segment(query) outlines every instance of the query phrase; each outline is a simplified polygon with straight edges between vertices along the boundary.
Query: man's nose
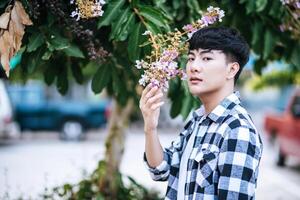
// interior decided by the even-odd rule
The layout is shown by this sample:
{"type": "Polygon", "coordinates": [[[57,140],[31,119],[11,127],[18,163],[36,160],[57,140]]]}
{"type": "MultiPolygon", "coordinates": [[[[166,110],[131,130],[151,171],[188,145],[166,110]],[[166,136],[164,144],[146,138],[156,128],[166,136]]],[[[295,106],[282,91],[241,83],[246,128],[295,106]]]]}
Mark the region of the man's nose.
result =
{"type": "Polygon", "coordinates": [[[195,62],[191,63],[190,71],[193,72],[198,72],[202,71],[202,67],[201,63],[193,61],[195,62]]]}

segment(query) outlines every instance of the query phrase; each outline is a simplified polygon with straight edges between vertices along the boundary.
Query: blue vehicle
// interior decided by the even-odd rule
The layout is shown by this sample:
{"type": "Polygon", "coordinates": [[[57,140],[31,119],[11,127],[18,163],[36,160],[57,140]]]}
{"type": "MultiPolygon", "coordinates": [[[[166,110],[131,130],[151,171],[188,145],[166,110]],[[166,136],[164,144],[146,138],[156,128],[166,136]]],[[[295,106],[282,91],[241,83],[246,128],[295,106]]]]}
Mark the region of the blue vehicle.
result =
{"type": "MultiPolygon", "coordinates": [[[[106,100],[89,101],[82,98],[76,98],[76,100],[67,95],[66,97],[60,95],[54,92],[56,89],[46,87],[41,84],[30,84],[25,86],[17,85],[12,85],[8,87],[8,92],[12,101],[16,120],[19,124],[21,131],[27,130],[36,131],[45,130],[60,131],[60,139],[74,140],[84,139],[86,130],[98,128],[106,124],[109,112],[110,101],[106,100]]],[[[85,95],[78,95],[83,97],[85,95]]]]}

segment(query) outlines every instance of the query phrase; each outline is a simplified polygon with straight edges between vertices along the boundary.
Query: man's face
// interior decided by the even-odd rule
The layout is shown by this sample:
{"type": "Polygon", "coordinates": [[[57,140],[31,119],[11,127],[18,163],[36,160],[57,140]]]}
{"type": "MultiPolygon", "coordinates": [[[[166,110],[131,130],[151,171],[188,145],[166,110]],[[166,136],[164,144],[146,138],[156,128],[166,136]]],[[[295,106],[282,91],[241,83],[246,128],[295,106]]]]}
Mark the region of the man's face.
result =
{"type": "Polygon", "coordinates": [[[218,50],[213,50],[200,49],[196,50],[190,50],[188,57],[188,61],[186,69],[187,73],[189,90],[194,95],[198,96],[218,90],[226,84],[226,78],[228,75],[227,69],[228,65],[226,61],[226,55],[222,51],[218,50]]]}

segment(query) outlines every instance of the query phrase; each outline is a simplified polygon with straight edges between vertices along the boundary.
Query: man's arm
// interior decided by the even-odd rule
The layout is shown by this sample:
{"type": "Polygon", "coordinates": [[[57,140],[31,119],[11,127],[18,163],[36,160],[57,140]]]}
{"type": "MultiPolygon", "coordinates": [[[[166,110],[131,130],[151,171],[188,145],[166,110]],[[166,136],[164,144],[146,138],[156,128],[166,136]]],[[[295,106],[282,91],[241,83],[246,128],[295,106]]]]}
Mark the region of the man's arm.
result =
{"type": "Polygon", "coordinates": [[[261,146],[258,135],[253,129],[246,127],[239,126],[230,131],[224,139],[222,146],[220,150],[218,166],[220,172],[220,176],[218,186],[218,198],[224,200],[228,199],[233,200],[237,199],[241,200],[246,199],[252,199],[255,195],[256,182],[257,180],[259,163],[261,156],[262,151],[261,146]]]}
{"type": "Polygon", "coordinates": [[[158,121],[160,110],[160,106],[162,106],[164,102],[162,102],[163,93],[162,93],[161,89],[160,89],[156,87],[151,87],[150,83],[144,90],[141,97],[140,102],[140,109],[141,109],[144,120],[145,142],[145,150],[148,163],[150,167],[154,168],[161,164],[163,160],[163,150],[158,137],[157,130],[158,121]]]}
{"type": "Polygon", "coordinates": [[[163,159],[163,149],[160,143],[159,138],[157,132],[157,130],[154,130],[150,131],[145,131],[145,152],[148,163],[151,168],[154,168],[158,166],[162,163],[163,159]]]}

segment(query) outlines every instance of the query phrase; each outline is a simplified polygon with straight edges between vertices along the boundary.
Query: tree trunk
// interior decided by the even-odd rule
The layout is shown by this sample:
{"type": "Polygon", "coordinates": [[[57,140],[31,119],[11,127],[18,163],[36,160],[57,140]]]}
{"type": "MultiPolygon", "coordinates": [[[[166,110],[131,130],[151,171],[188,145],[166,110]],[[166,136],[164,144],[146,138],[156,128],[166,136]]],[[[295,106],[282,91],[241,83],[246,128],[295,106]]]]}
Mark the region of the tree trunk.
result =
{"type": "Polygon", "coordinates": [[[105,145],[106,145],[105,161],[106,165],[106,171],[105,176],[100,177],[99,184],[99,188],[102,194],[103,194],[111,199],[117,199],[118,185],[120,180],[119,173],[119,169],[120,165],[123,155],[124,149],[125,135],[125,131],[127,127],[130,114],[131,114],[133,106],[133,100],[129,99],[125,108],[118,104],[116,100],[113,100],[112,110],[109,121],[109,130],[105,145]]]}

